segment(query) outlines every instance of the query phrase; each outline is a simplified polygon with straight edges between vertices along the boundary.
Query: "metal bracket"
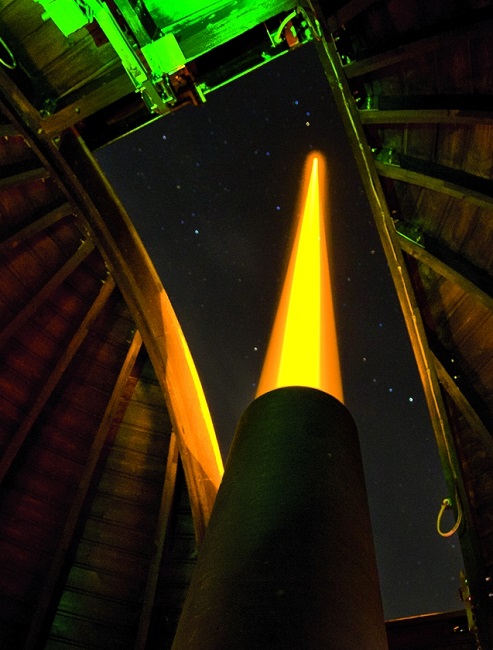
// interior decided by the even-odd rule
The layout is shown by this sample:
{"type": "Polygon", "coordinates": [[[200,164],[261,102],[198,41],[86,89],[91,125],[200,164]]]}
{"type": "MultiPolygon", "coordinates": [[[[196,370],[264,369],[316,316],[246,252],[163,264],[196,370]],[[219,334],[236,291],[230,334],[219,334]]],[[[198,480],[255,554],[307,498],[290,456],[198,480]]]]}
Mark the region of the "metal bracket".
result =
{"type": "Polygon", "coordinates": [[[44,6],[43,20],[52,19],[63,34],[67,37],[79,29],[94,21],[96,21],[119,57],[136,90],[142,97],[149,110],[156,113],[167,113],[177,99],[169,78],[185,66],[186,59],[174,35],[168,34],[146,44],[140,50],[144,58],[143,61],[137,54],[137,44],[132,44],[117,22],[106,3],[101,0],[33,0],[44,6]]]}

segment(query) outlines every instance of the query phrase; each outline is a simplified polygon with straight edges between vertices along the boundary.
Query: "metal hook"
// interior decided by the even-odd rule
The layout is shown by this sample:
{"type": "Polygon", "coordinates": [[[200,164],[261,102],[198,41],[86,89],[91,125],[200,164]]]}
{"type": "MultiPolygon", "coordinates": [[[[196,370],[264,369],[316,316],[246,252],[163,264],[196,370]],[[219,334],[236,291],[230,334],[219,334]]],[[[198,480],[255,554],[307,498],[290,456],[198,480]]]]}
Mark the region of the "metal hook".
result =
{"type": "Polygon", "coordinates": [[[456,494],[457,510],[457,519],[454,525],[449,531],[445,532],[441,530],[441,522],[443,515],[445,511],[452,508],[452,500],[449,498],[444,498],[441,505],[437,518],[436,528],[439,535],[445,538],[452,536],[459,528],[461,524],[462,520],[462,509],[460,505],[460,501],[456,494]]]}
{"type": "Polygon", "coordinates": [[[11,60],[11,62],[6,61],[0,57],[0,64],[11,70],[15,69],[17,64],[16,60],[12,52],[2,37],[0,37],[0,46],[4,48],[11,60]]]}

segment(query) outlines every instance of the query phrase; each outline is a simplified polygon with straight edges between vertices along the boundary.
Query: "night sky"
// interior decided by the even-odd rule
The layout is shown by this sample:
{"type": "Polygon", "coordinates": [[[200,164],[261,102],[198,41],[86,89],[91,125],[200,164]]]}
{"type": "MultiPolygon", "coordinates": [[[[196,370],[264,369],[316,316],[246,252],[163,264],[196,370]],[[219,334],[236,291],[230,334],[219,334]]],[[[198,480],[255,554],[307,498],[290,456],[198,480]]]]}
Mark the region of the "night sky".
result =
{"type": "MultiPolygon", "coordinates": [[[[153,261],[178,316],[198,368],[224,457],[241,414],[254,396],[288,259],[304,161],[312,149],[322,151],[327,159],[332,244],[335,260],[333,275],[338,333],[346,404],[357,423],[361,440],[386,619],[463,608],[458,596],[458,574],[462,565],[457,536],[445,540],[436,535],[435,521],[442,500],[447,493],[412,352],[366,196],[360,184],[345,133],[316,54],[310,45],[291,53],[210,94],[206,105],[181,109],[99,152],[98,158],[125,205],[153,261]]],[[[446,516],[442,527],[452,526],[446,516]]]]}

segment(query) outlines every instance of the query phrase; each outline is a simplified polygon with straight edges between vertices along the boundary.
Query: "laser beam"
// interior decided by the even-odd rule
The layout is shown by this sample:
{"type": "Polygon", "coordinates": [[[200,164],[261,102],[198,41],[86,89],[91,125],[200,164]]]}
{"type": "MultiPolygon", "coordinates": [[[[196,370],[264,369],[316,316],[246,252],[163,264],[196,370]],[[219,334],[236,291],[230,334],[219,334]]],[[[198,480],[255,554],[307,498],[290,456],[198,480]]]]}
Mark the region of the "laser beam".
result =
{"type": "Polygon", "coordinates": [[[305,164],[304,185],[299,212],[295,238],[258,388],[257,396],[277,388],[288,386],[305,386],[319,389],[343,401],[343,395],[331,285],[325,226],[324,183],[326,175],[324,158],[319,152],[309,156],[305,164]]]}

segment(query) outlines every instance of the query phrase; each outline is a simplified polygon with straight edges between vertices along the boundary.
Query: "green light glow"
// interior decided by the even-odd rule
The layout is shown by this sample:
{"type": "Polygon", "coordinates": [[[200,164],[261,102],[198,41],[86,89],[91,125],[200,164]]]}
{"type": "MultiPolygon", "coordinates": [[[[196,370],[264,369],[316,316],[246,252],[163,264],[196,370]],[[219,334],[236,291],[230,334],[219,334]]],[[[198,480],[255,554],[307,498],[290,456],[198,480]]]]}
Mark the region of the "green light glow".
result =
{"type": "Polygon", "coordinates": [[[160,0],[144,0],[146,7],[162,34],[174,33],[185,55],[187,61],[194,59],[203,54],[261,24],[277,15],[291,10],[298,4],[295,0],[272,0],[260,2],[253,2],[249,0],[220,0],[215,2],[200,0],[191,0],[167,2],[160,0]]]}
{"type": "Polygon", "coordinates": [[[89,22],[86,16],[79,7],[73,0],[33,0],[43,6],[44,10],[42,16],[43,20],[51,19],[57,26],[60,31],[67,37],[75,32],[89,22]]]}
{"type": "Polygon", "coordinates": [[[142,53],[146,59],[155,77],[160,79],[166,74],[171,74],[185,65],[185,58],[173,34],[166,34],[157,40],[142,47],[142,53]]]}
{"type": "Polygon", "coordinates": [[[245,57],[243,52],[242,66],[232,65],[220,74],[196,84],[196,97],[205,102],[205,94],[244,75],[284,54],[294,47],[311,39],[311,33],[306,28],[305,12],[293,8],[297,6],[293,0],[271,0],[253,4],[250,0],[219,0],[215,2],[200,0],[191,0],[164,2],[160,0],[142,0],[132,14],[137,29],[141,19],[139,10],[147,10],[159,31],[156,39],[149,42],[142,41],[140,54],[128,32],[122,29],[111,8],[102,0],[85,0],[80,6],[78,0],[33,0],[44,7],[43,19],[52,19],[66,37],[92,22],[97,22],[119,57],[129,77],[151,112],[162,114],[168,113],[178,100],[170,78],[192,60],[256,27],[264,25],[266,32],[264,45],[258,45],[245,57]],[[298,17],[300,22],[295,28],[290,21],[298,17]],[[271,21],[268,29],[265,21],[271,21]],[[287,38],[288,30],[293,38],[287,38]]]}
{"type": "Polygon", "coordinates": [[[210,10],[211,12],[218,6],[230,4],[230,0],[219,2],[213,2],[201,0],[168,0],[165,4],[157,0],[147,0],[145,3],[150,11],[156,10],[168,16],[173,22],[177,22],[187,17],[191,14],[210,10]]]}

